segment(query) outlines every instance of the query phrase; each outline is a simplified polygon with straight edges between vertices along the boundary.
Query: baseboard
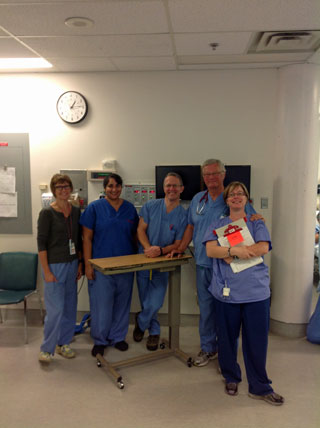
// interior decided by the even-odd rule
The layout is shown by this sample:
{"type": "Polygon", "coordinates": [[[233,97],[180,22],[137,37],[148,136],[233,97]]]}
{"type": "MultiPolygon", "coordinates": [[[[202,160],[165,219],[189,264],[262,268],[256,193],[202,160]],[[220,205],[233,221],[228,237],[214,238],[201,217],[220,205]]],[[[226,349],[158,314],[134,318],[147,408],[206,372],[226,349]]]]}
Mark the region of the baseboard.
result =
{"type": "Polygon", "coordinates": [[[287,323],[271,319],[270,320],[270,331],[280,336],[291,338],[298,338],[305,337],[306,335],[307,324],[301,324],[287,323]]]}

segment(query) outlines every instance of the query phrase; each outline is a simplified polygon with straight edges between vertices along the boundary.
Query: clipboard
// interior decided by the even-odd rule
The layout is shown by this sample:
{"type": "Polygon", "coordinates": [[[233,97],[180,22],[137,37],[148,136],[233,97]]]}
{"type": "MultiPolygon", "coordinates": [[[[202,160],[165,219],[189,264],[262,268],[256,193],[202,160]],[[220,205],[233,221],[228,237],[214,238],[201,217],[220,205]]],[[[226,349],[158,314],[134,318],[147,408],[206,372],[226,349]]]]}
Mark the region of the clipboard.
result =
{"type": "MultiPolygon", "coordinates": [[[[220,245],[224,247],[245,246],[249,246],[255,244],[255,242],[247,226],[245,219],[241,219],[214,230],[218,238],[220,245]]],[[[234,273],[238,273],[244,270],[264,262],[263,261],[263,258],[261,256],[250,259],[235,259],[231,262],[230,267],[234,273]]]]}

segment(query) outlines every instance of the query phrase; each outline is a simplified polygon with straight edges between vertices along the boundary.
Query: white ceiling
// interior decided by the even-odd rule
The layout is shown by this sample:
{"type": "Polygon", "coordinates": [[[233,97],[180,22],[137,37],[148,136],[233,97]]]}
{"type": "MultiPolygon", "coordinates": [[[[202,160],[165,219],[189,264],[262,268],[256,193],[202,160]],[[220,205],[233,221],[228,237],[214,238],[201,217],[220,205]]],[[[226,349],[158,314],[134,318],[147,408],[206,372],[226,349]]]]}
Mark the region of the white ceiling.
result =
{"type": "MultiPolygon", "coordinates": [[[[55,1],[0,0],[0,58],[43,57],[53,64],[52,72],[109,71],[189,70],[223,68],[280,67],[288,64],[309,62],[320,64],[320,39],[316,30],[320,31],[320,0],[77,0],[55,1]],[[254,45],[261,37],[263,32],[280,33],[278,32],[299,32],[298,36],[275,36],[270,48],[254,51],[254,45]],[[90,28],[80,27],[71,28],[65,25],[65,20],[72,17],[90,18],[94,23],[90,28]],[[215,51],[211,48],[210,43],[219,43],[215,51]],[[304,44],[304,38],[308,38],[308,44],[304,44]],[[301,35],[302,31],[308,32],[305,36],[301,35]]],[[[271,40],[267,33],[266,40],[271,40]]]]}

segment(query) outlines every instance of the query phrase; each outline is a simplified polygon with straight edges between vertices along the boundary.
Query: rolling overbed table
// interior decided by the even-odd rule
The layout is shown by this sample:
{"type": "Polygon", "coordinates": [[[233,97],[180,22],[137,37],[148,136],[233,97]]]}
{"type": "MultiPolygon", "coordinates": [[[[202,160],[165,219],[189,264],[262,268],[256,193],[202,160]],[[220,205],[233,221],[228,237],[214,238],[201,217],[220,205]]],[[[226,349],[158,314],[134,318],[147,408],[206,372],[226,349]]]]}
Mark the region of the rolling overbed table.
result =
{"type": "Polygon", "coordinates": [[[108,362],[104,357],[99,354],[96,355],[98,368],[102,366],[106,368],[112,376],[120,389],[124,389],[124,385],[122,377],[116,369],[122,367],[146,362],[173,355],[186,362],[189,367],[192,367],[193,360],[179,348],[180,307],[181,275],[181,265],[188,263],[191,255],[183,255],[180,257],[168,258],[164,256],[153,258],[148,258],[143,254],[135,254],[133,255],[107,258],[93,259],[89,260],[94,268],[105,275],[109,275],[133,272],[143,270],[151,270],[156,269],[162,272],[169,272],[168,307],[169,340],[160,339],[160,349],[143,355],[112,363],[108,362]]]}

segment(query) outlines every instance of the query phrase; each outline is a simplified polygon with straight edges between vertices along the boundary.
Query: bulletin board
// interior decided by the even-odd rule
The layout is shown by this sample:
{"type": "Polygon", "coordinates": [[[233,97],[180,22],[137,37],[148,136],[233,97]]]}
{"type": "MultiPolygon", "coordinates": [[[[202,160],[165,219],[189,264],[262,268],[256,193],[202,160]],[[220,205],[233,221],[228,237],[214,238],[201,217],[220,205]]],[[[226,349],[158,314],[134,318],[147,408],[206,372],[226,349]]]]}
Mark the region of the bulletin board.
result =
{"type": "Polygon", "coordinates": [[[0,234],[32,234],[31,196],[30,171],[29,137],[29,134],[25,133],[0,133],[0,168],[15,168],[15,183],[17,195],[17,217],[0,217],[0,234]]]}

